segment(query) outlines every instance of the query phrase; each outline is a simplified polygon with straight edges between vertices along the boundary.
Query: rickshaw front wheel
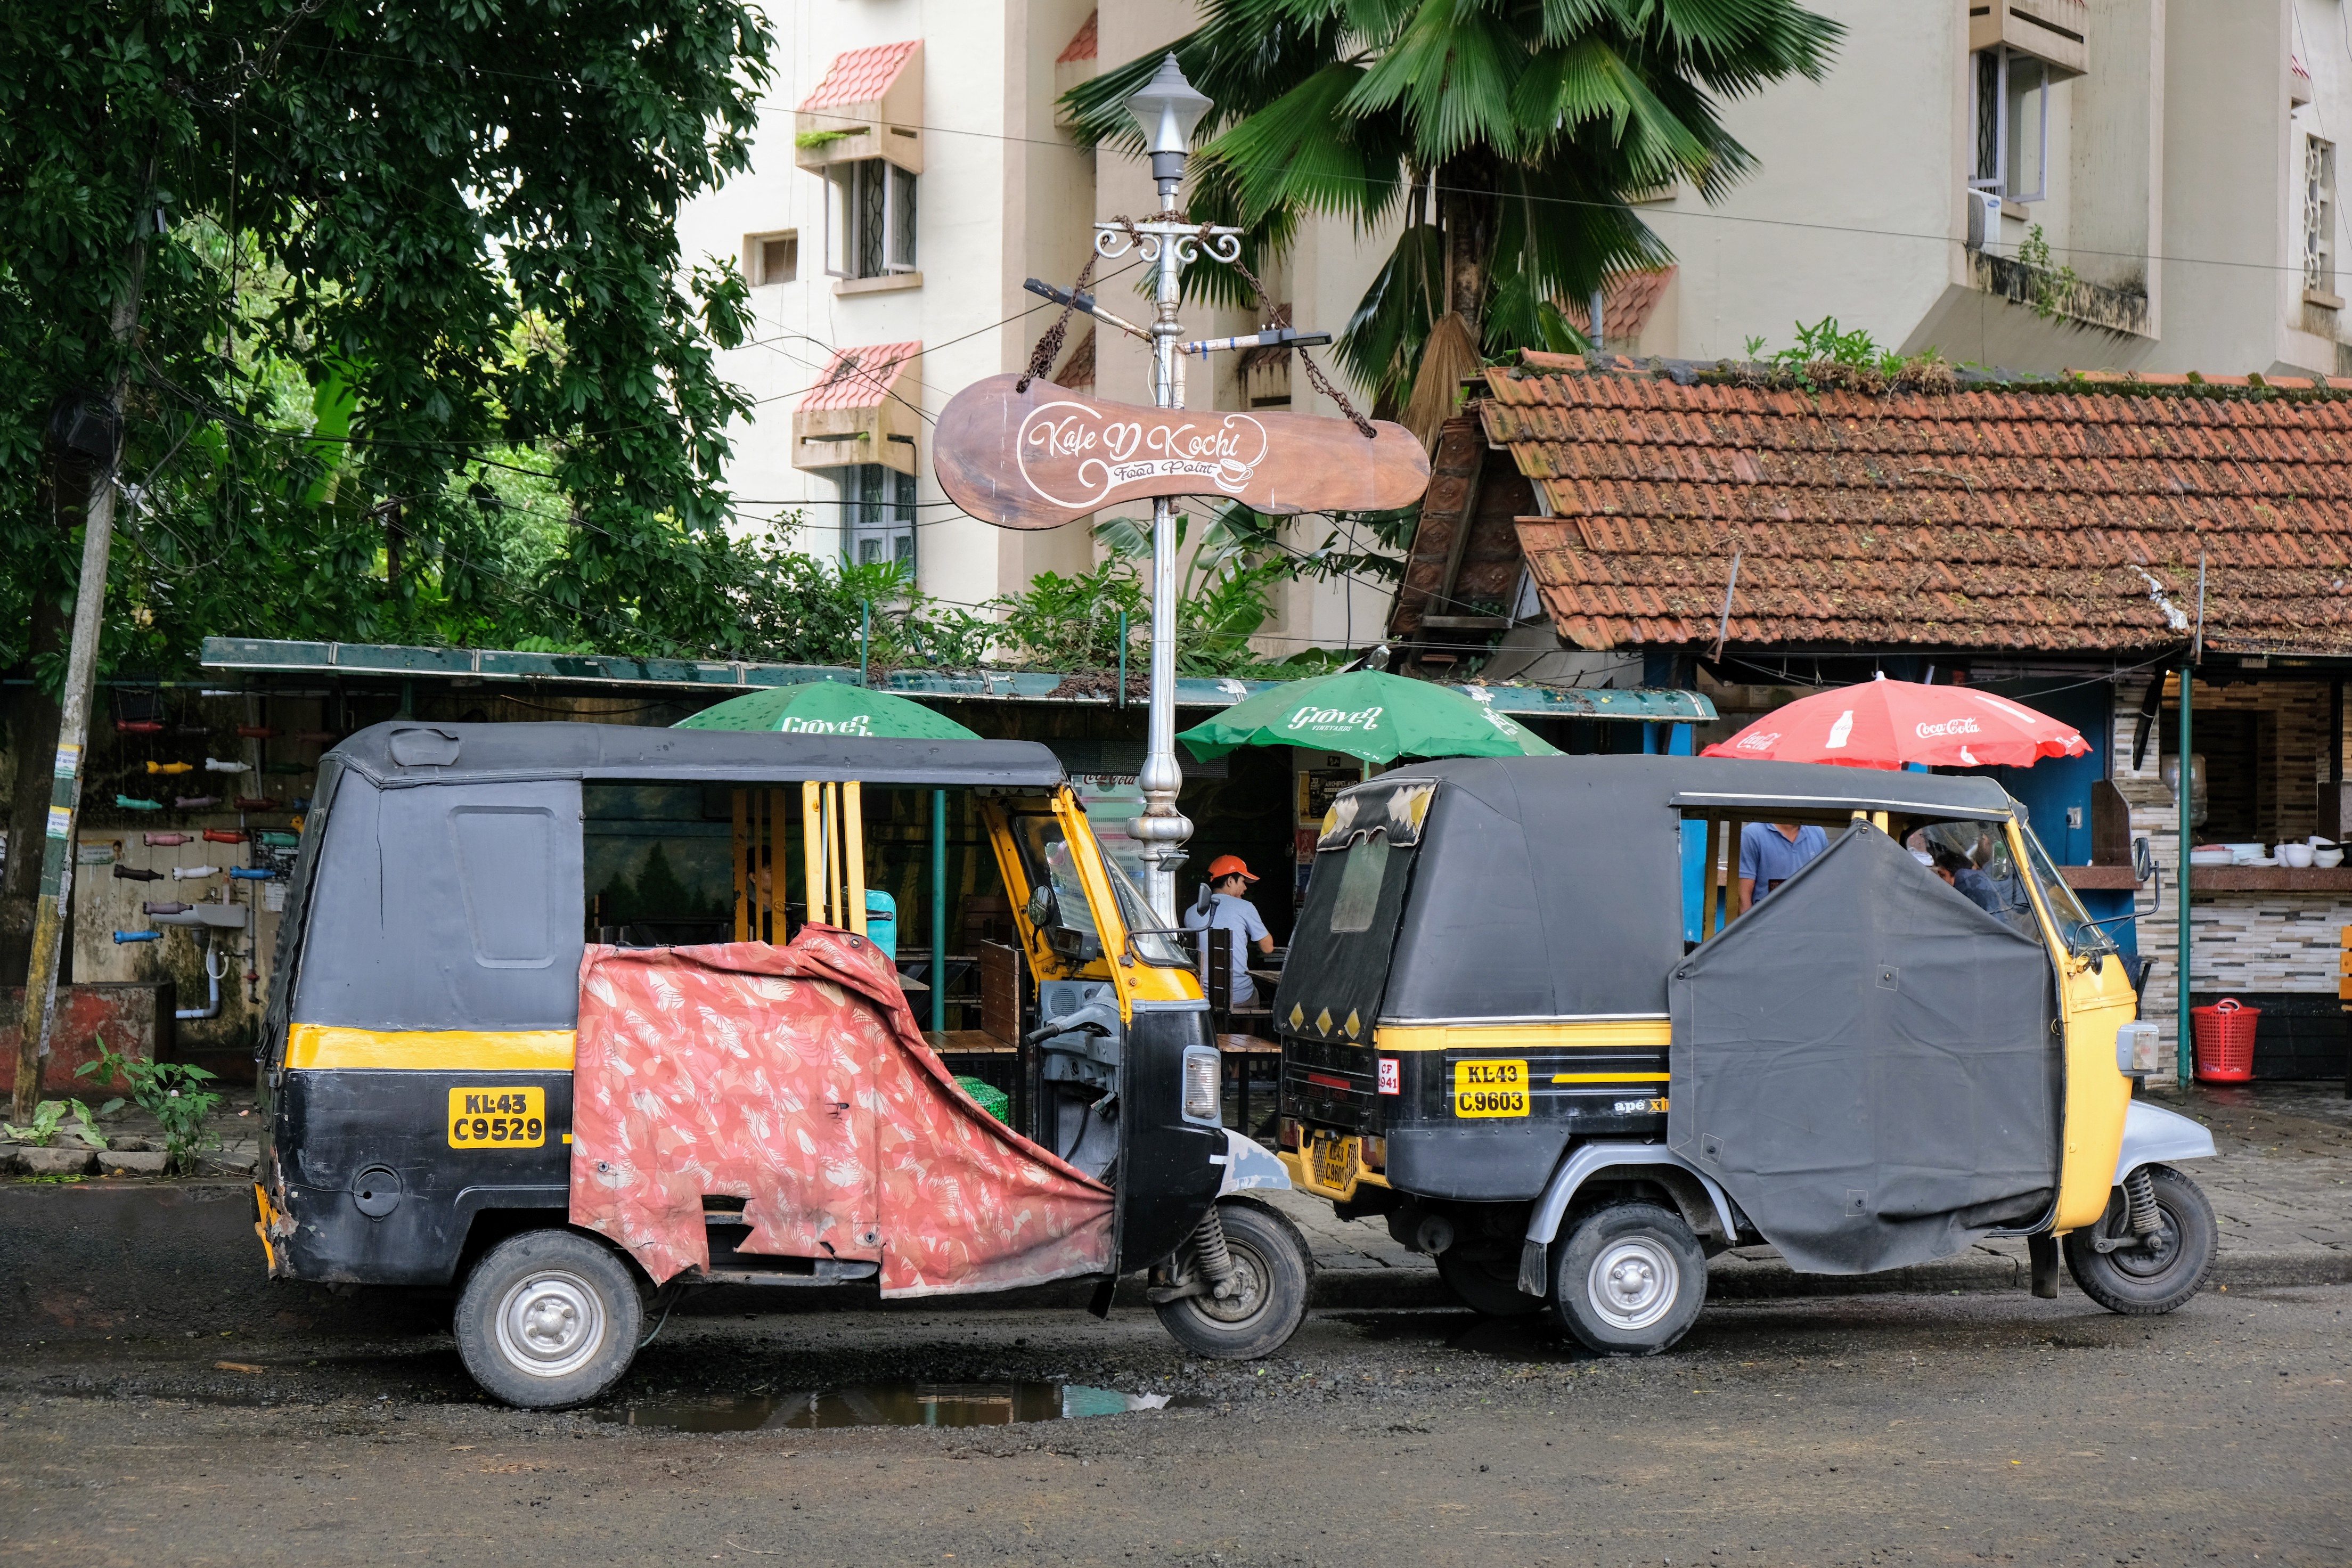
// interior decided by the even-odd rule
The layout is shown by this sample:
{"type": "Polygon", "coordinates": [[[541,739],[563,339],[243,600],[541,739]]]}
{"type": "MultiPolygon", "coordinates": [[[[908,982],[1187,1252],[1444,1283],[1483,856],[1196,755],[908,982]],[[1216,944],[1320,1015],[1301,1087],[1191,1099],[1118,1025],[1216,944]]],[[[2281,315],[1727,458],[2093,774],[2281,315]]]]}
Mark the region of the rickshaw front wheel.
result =
{"type": "Polygon", "coordinates": [[[2105,1309],[2126,1315],[2158,1315],[2175,1310],[2196,1294],[2211,1270],[2217,1250],[2218,1228],[2210,1204],[2192,1179],[2168,1166],[2145,1166],[2160,1221],[2157,1232],[2143,1242],[2135,1237],[2129,1220],[2126,1191],[2119,1187],[2113,1192],[2107,1210],[2095,1226],[2069,1233],[2062,1241],[2070,1273],[2084,1294],[2105,1309]],[[2098,1249],[2101,1241],[2124,1244],[2098,1249]]]}
{"type": "Polygon", "coordinates": [[[1234,1291],[1225,1299],[1199,1294],[1157,1304],[1155,1310],[1165,1330],[1188,1351],[1209,1360],[1248,1360],[1270,1355],[1287,1342],[1304,1317],[1311,1270],[1305,1244],[1289,1222],[1275,1212],[1249,1201],[1224,1201],[1216,1207],[1236,1276],[1234,1291]]]}
{"type": "Polygon", "coordinates": [[[1695,1236],[1678,1214],[1648,1203],[1622,1203],[1597,1209],[1580,1220],[1564,1244],[1554,1248],[1552,1265],[1553,1306],[1563,1327],[1588,1348],[1605,1355],[1634,1356],[1659,1353],[1688,1331],[1703,1306],[1706,1289],[1705,1255],[1695,1236]]]}
{"type": "Polygon", "coordinates": [[[467,1370],[485,1391],[506,1404],[525,1408],[558,1408],[593,1401],[617,1382],[633,1361],[643,1329],[643,1301],[632,1273],[613,1250],[578,1233],[552,1228],[526,1232],[501,1243],[485,1255],[467,1276],[454,1317],[455,1336],[467,1370]]]}

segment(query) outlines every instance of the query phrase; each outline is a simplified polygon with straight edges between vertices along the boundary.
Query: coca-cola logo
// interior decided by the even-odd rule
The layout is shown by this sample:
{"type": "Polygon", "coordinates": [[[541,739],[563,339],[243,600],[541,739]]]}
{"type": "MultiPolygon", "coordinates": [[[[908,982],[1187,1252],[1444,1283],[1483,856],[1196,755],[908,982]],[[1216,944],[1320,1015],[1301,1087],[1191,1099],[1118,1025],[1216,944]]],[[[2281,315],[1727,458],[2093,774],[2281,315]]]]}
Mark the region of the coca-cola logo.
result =
{"type": "Polygon", "coordinates": [[[1231,413],[1163,422],[1127,419],[1080,402],[1060,401],[1040,405],[1027,414],[1015,436],[1015,451],[1022,476],[1034,493],[1055,506],[1092,510],[1121,485],[1168,474],[1198,478],[1228,493],[1239,494],[1268,454],[1268,437],[1264,425],[1247,414],[1231,413]],[[1080,494],[1058,494],[1073,481],[1080,494]]]}
{"type": "Polygon", "coordinates": [[[1734,749],[1761,752],[1772,750],[1781,737],[1780,731],[1752,733],[1742,738],[1736,742],[1734,749]]]}
{"type": "Polygon", "coordinates": [[[1920,740],[1944,736],[1980,733],[1980,728],[1974,717],[1962,717],[1939,722],[1920,722],[1915,726],[1915,733],[1920,740]]]}

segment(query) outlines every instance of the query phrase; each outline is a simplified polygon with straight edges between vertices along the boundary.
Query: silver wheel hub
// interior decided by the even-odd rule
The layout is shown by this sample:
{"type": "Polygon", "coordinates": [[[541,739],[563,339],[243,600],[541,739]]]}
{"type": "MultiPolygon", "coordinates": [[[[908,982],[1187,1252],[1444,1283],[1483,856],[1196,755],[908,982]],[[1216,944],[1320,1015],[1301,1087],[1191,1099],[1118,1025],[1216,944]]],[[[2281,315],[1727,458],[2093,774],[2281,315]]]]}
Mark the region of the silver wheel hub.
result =
{"type": "Polygon", "coordinates": [[[587,1281],[567,1271],[551,1269],[534,1272],[510,1287],[499,1302],[495,1320],[498,1347],[509,1364],[533,1376],[552,1378],[569,1375],[589,1363],[602,1350],[606,1335],[606,1318],[601,1300],[587,1281]]]}
{"type": "Polygon", "coordinates": [[[1625,1332],[1648,1328],[1662,1320],[1672,1309],[1679,1291],[1679,1266],[1671,1252],[1651,1237],[1631,1237],[1609,1244],[1593,1262],[1587,1278],[1587,1296],[1597,1317],[1612,1328],[1625,1332]]]}
{"type": "Polygon", "coordinates": [[[1205,1315],[1220,1322],[1234,1323],[1245,1321],[1259,1310],[1265,1300],[1265,1268],[1254,1250],[1232,1240],[1229,1235],[1229,1255],[1235,1269],[1229,1296],[1219,1297],[1212,1290],[1193,1299],[1205,1315]]]}

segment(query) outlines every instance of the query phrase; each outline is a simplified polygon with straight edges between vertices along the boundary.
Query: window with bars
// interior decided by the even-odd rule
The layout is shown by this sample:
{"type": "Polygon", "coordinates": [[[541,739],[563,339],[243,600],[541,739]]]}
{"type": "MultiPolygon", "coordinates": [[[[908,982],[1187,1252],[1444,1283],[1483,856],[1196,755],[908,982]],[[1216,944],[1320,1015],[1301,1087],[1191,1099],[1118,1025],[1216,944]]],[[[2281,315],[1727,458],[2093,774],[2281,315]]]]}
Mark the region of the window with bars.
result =
{"type": "Polygon", "coordinates": [[[797,276],[798,239],[796,230],[747,236],[744,244],[744,268],[748,280],[754,288],[794,281],[797,276]]]}
{"type": "Polygon", "coordinates": [[[2313,135],[2305,139],[2303,223],[2304,288],[2307,298],[2316,296],[2323,301],[2336,299],[2333,237],[2335,222],[2334,150],[2332,142],[2313,135]]]}
{"type": "Polygon", "coordinates": [[[881,464],[864,464],[841,469],[845,560],[856,566],[897,562],[911,574],[915,563],[916,482],[914,477],[881,464]]]}
{"type": "Polygon", "coordinates": [[[883,159],[875,158],[836,163],[826,169],[826,272],[833,277],[856,279],[918,271],[916,238],[918,176],[883,159]]]}
{"type": "Polygon", "coordinates": [[[1974,153],[1969,187],[1990,191],[2011,201],[2033,202],[2046,197],[2049,119],[2050,68],[2042,60],[2001,46],[1977,51],[1973,58],[1976,78],[1972,103],[1974,153]]]}

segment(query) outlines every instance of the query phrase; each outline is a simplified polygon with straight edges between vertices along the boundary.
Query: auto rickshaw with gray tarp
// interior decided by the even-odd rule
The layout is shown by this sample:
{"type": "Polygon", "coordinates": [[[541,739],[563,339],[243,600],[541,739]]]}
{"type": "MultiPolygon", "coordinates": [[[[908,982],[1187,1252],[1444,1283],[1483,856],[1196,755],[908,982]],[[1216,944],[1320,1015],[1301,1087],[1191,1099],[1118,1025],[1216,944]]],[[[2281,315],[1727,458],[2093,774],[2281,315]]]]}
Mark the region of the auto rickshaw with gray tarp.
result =
{"type": "Polygon", "coordinates": [[[2084,1293],[2119,1313],[2168,1312],[2195,1294],[2215,1255],[2214,1215],[2176,1162],[2212,1154],[2205,1129],[2134,1097],[2134,1079],[2155,1068],[2153,1027],[2137,1022],[2134,983],[2107,932],[2088,919],[2005,790],[1988,778],[1685,758],[1464,759],[1410,765],[1343,791],[1322,823],[1310,882],[1272,1009],[1284,1050],[1280,1153],[1298,1187],[1331,1200],[1343,1216],[1382,1215],[1401,1244],[1428,1254],[1465,1303],[1497,1315],[1550,1310],[1574,1336],[1601,1352],[1654,1353],[1686,1332],[1704,1302],[1706,1258],[1734,1246],[1769,1243],[1799,1270],[1854,1275],[1932,1261],[1992,1235],[2027,1238],[2035,1295],[2055,1295],[2060,1251],[2084,1293]],[[1735,908],[1739,832],[1751,822],[1822,825],[1830,847],[1743,914],[1735,908]],[[1983,908],[1933,870],[1935,850],[1962,846],[1996,895],[1983,908]]]}
{"type": "MultiPolygon", "coordinates": [[[[1221,1122],[1218,1060],[1191,962],[1118,868],[1103,855],[1057,762],[1034,743],[651,730],[593,723],[375,725],[337,746],[323,760],[290,885],[261,1046],[266,1101],[257,1223],[273,1277],[343,1285],[455,1289],[460,1352],[477,1379],[501,1399],[527,1406],[593,1399],[623,1373],[644,1335],[654,1295],[642,1254],[584,1219],[572,1132],[587,1111],[583,958],[642,973],[663,961],[724,971],[768,999],[794,984],[784,959],[802,944],[846,954],[881,993],[834,1060],[863,1040],[929,1100],[956,1149],[985,1146],[1015,1184],[1050,1167],[1055,1181],[1100,1198],[1087,1235],[1106,1239],[1074,1270],[1031,1268],[1020,1282],[1091,1278],[1106,1308],[1118,1273],[1154,1269],[1150,1297],[1171,1332],[1196,1354],[1260,1356],[1279,1347],[1303,1313],[1311,1262],[1297,1231],[1252,1192],[1287,1184],[1278,1162],[1221,1122]],[[1004,1042],[1022,1065],[1017,1125],[1007,1133],[966,1097],[924,1043],[898,992],[905,984],[866,932],[869,827],[918,846],[945,804],[966,832],[975,824],[1013,911],[1004,1042]],[[632,921],[599,906],[614,886],[667,891],[663,921],[632,921]],[[613,883],[594,865],[635,868],[613,883]]],[[[825,1171],[883,1194],[852,1226],[789,1215],[803,1234],[831,1235],[807,1256],[780,1256],[755,1209],[707,1185],[664,1302],[688,1285],[893,1287],[888,1190],[857,1172],[825,1171]]],[[[852,1142],[856,1163],[884,1159],[874,1131],[877,1094],[848,1093],[805,1111],[852,1142]]],[[[768,1047],[725,1014],[703,1016],[710,1030],[768,1047]]],[[[953,1182],[937,1183],[928,1213],[958,1201],[953,1182]]],[[[692,1173],[676,1160],[658,1173],[673,1184],[692,1173]]],[[[695,1093],[675,1095],[680,1115],[697,1112],[695,1093]]]]}

